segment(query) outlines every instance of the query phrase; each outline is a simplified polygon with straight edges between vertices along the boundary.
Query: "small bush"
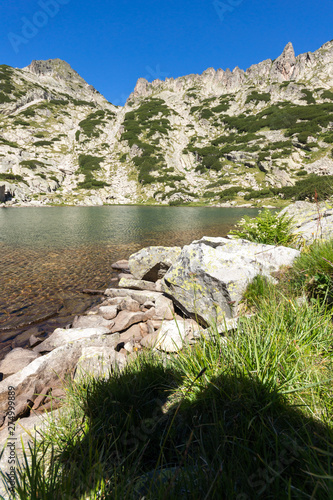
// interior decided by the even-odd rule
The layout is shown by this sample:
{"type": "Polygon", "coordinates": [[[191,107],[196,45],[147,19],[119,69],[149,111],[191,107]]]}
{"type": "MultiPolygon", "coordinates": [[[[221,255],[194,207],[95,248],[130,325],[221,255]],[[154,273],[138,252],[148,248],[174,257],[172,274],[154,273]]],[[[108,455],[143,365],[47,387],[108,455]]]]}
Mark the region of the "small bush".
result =
{"type": "Polygon", "coordinates": [[[10,173],[0,173],[0,180],[11,182],[11,181],[18,182],[22,182],[26,183],[26,182],[21,175],[18,175],[10,173]]]}
{"type": "Polygon", "coordinates": [[[246,216],[238,222],[235,229],[229,233],[239,238],[243,238],[253,242],[274,245],[282,245],[287,246],[293,244],[295,240],[295,238],[291,231],[292,227],[292,219],[286,216],[285,214],[281,216],[277,213],[273,213],[269,210],[263,210],[256,218],[252,218],[246,216]]]}
{"type": "Polygon", "coordinates": [[[271,97],[269,93],[260,93],[256,91],[252,91],[247,97],[245,104],[247,104],[253,101],[256,103],[260,102],[261,101],[265,102],[269,102],[271,97]]]}
{"type": "Polygon", "coordinates": [[[36,141],[33,145],[38,147],[43,146],[48,146],[52,145],[53,142],[51,141],[46,140],[42,140],[40,141],[36,141]]]}
{"type": "Polygon", "coordinates": [[[32,170],[36,170],[38,168],[44,167],[44,163],[34,159],[32,160],[25,160],[20,162],[20,165],[23,167],[28,168],[32,170]]]}

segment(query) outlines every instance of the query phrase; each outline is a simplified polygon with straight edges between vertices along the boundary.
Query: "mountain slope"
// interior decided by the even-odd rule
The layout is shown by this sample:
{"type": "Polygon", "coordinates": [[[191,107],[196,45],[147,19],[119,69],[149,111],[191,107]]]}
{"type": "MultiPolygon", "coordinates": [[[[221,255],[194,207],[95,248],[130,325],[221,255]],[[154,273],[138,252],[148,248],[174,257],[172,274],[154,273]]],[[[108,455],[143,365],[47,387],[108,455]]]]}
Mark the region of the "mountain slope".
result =
{"type": "Polygon", "coordinates": [[[254,203],[258,198],[269,198],[272,205],[277,204],[288,188],[303,179],[311,179],[311,175],[333,175],[332,145],[333,141],[333,42],[328,42],[315,52],[295,56],[292,44],[288,44],[279,58],[274,61],[266,60],[243,71],[236,67],[233,71],[209,68],[201,75],[192,75],[150,83],[140,78],[125,107],[115,107],[77,74],[66,62],[58,60],[35,61],[22,70],[0,65],[0,187],[0,197],[6,198],[6,202],[90,204],[113,203],[192,203],[235,204],[254,203]]]}

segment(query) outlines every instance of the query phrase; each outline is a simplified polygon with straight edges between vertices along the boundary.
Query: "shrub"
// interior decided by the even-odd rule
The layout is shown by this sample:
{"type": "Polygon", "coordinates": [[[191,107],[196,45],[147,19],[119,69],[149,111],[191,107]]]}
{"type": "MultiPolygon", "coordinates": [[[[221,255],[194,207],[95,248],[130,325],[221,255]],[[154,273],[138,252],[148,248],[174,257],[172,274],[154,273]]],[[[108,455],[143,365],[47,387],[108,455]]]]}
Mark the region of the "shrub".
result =
{"type": "Polygon", "coordinates": [[[10,173],[0,173],[0,180],[9,181],[9,182],[13,181],[18,182],[22,182],[26,183],[26,182],[21,175],[18,175],[10,173]]]}
{"type": "Polygon", "coordinates": [[[261,102],[259,101],[269,102],[271,97],[269,93],[260,93],[256,91],[252,91],[247,97],[245,104],[247,104],[253,101],[256,103],[261,102]]]}
{"type": "Polygon", "coordinates": [[[256,218],[252,218],[246,216],[238,222],[235,229],[229,233],[239,238],[243,238],[254,242],[273,245],[282,245],[289,246],[295,242],[295,237],[291,232],[293,223],[292,218],[287,217],[285,214],[280,217],[278,213],[274,213],[269,210],[263,210],[256,218]]]}
{"type": "Polygon", "coordinates": [[[32,170],[36,170],[37,168],[44,167],[44,163],[34,159],[32,160],[25,160],[20,162],[20,165],[23,167],[28,168],[32,170]]]}
{"type": "Polygon", "coordinates": [[[313,96],[313,94],[310,90],[302,89],[303,97],[301,97],[301,100],[305,100],[307,103],[308,104],[315,104],[316,102],[313,96]]]}
{"type": "Polygon", "coordinates": [[[101,181],[91,178],[87,179],[87,178],[82,182],[78,183],[78,188],[81,189],[98,189],[111,185],[103,181],[101,181]]]}
{"type": "Polygon", "coordinates": [[[0,104],[11,102],[11,100],[8,96],[8,95],[1,92],[0,93],[0,104]]]}
{"type": "Polygon", "coordinates": [[[35,141],[33,145],[38,147],[41,146],[47,146],[52,145],[52,141],[44,140],[40,140],[42,141],[35,141]]]}
{"type": "Polygon", "coordinates": [[[105,113],[103,110],[99,110],[94,113],[89,114],[86,119],[82,120],[79,124],[79,126],[83,132],[87,137],[99,137],[101,131],[102,130],[98,129],[98,125],[100,125],[104,123],[103,118],[105,117],[105,113]]]}

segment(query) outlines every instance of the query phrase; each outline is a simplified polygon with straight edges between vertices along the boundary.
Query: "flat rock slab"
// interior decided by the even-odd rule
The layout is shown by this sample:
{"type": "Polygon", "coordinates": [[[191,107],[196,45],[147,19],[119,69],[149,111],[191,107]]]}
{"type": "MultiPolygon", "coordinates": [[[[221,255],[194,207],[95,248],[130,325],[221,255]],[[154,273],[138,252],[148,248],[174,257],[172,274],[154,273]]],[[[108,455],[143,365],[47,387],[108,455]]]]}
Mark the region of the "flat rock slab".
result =
{"type": "Polygon", "coordinates": [[[145,290],[156,291],[156,285],[152,281],[148,281],[137,279],[121,278],[121,279],[118,286],[121,288],[130,288],[134,290],[145,290]]]}
{"type": "Polygon", "coordinates": [[[134,290],[126,288],[122,289],[115,288],[105,289],[105,295],[112,298],[126,297],[130,297],[138,302],[143,305],[147,301],[154,301],[163,294],[160,292],[148,291],[142,291],[134,290]]]}
{"type": "Polygon", "coordinates": [[[237,315],[238,305],[248,284],[249,284],[258,273],[269,277],[271,272],[277,271],[282,265],[292,265],[293,260],[299,255],[299,251],[290,248],[259,244],[240,239],[214,238],[205,237],[184,247],[176,263],[169,269],[164,278],[164,291],[173,298],[179,306],[186,314],[198,319],[202,323],[207,325],[212,323],[223,324],[224,318],[231,318],[237,315]]]}
{"type": "Polygon", "coordinates": [[[38,353],[27,349],[19,348],[14,349],[8,353],[5,357],[0,363],[0,372],[5,376],[11,375],[19,371],[29,364],[40,355],[38,353]]]}
{"type": "Polygon", "coordinates": [[[100,336],[109,333],[109,329],[104,327],[97,328],[79,328],[63,329],[59,328],[54,331],[47,339],[33,349],[36,352],[48,352],[63,345],[67,343],[72,342],[83,339],[88,339],[95,336],[100,336]]]}
{"type": "Polygon", "coordinates": [[[82,315],[84,316],[79,316],[74,319],[73,324],[73,328],[97,328],[102,327],[106,328],[110,331],[114,323],[112,320],[107,320],[102,317],[104,316],[94,315],[82,315]]]}
{"type": "Polygon", "coordinates": [[[134,254],[131,255],[129,259],[129,265],[130,273],[137,279],[155,282],[163,277],[166,272],[179,256],[181,251],[180,247],[151,246],[151,247],[144,248],[134,254]]]}

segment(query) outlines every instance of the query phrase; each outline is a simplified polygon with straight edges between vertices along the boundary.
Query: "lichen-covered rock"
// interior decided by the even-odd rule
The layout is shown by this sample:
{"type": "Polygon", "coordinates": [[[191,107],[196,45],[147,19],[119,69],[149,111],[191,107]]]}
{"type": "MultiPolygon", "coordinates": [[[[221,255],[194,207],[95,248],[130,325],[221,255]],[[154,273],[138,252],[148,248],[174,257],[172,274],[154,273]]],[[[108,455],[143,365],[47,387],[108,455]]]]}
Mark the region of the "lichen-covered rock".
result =
{"type": "Polygon", "coordinates": [[[299,255],[298,251],[290,248],[259,244],[240,239],[212,238],[206,237],[202,239],[184,247],[176,263],[169,269],[164,278],[164,284],[165,292],[169,294],[184,312],[206,324],[215,323],[223,323],[224,318],[233,318],[237,312],[237,307],[249,282],[258,274],[269,276],[271,272],[277,271],[282,265],[291,265],[295,257],[299,255]]]}
{"type": "Polygon", "coordinates": [[[333,208],[324,202],[318,204],[302,201],[298,201],[290,205],[280,212],[281,215],[285,214],[289,217],[293,217],[293,233],[299,237],[301,241],[303,240],[308,244],[317,239],[323,239],[325,240],[333,238],[333,208]]]}
{"type": "Polygon", "coordinates": [[[181,251],[180,247],[151,246],[151,247],[144,248],[134,254],[131,255],[129,259],[129,265],[130,273],[137,279],[149,281],[156,281],[164,276],[166,272],[179,256],[181,251]]]}

